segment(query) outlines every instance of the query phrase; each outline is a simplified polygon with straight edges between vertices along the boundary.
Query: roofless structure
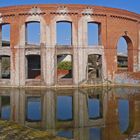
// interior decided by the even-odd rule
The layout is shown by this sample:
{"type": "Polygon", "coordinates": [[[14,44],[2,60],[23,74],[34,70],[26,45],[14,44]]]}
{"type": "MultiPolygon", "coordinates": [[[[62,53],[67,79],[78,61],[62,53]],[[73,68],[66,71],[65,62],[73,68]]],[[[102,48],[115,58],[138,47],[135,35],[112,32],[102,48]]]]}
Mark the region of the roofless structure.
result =
{"type": "Polygon", "coordinates": [[[100,84],[108,82],[117,83],[129,83],[131,84],[139,82],[136,78],[140,69],[140,56],[139,52],[140,46],[140,15],[138,14],[123,10],[111,8],[83,5],[68,5],[53,4],[49,5],[36,5],[16,6],[0,8],[0,86],[14,86],[18,87],[31,86],[46,86],[46,87],[58,85],[71,85],[78,86],[82,84],[100,84]],[[118,61],[120,60],[117,52],[117,43],[121,37],[127,42],[127,57],[125,57],[125,64],[118,61]],[[31,27],[34,23],[35,28],[34,33],[30,35],[31,27]],[[96,32],[92,32],[92,28],[96,30],[96,32]],[[34,38],[38,38],[36,42],[35,43],[34,38]],[[65,23],[65,28],[62,27],[65,23]]]}

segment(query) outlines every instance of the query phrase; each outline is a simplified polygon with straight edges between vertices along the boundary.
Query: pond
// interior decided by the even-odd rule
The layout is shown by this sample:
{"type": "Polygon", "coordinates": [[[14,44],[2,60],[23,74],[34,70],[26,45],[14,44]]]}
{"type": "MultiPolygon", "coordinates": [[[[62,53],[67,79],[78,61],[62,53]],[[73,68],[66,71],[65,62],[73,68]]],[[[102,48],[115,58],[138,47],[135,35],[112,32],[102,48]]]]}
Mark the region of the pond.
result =
{"type": "Polygon", "coordinates": [[[106,88],[91,88],[69,89],[59,89],[55,90],[51,89],[36,90],[18,89],[0,89],[0,118],[3,120],[11,120],[23,125],[36,129],[44,131],[48,131],[56,135],[70,139],[79,140],[123,140],[131,138],[134,135],[140,133],[140,88],[106,88]]]}

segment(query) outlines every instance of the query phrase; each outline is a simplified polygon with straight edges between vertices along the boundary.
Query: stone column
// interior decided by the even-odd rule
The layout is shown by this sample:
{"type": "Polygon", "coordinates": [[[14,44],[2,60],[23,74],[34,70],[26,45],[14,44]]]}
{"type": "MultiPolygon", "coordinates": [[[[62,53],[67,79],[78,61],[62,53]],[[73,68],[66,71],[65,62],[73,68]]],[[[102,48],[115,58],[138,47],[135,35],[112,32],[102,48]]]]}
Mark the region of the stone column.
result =
{"type": "Polygon", "coordinates": [[[0,80],[2,77],[2,60],[0,55],[0,80]]]}
{"type": "Polygon", "coordinates": [[[81,46],[79,49],[78,47],[78,61],[79,65],[78,70],[79,78],[78,76],[79,82],[79,84],[84,82],[87,81],[87,64],[88,54],[86,52],[86,47],[84,50],[81,46]]]}
{"type": "Polygon", "coordinates": [[[140,71],[140,23],[139,25],[138,38],[138,71],[140,71]]]}
{"type": "Polygon", "coordinates": [[[56,32],[55,27],[55,23],[50,23],[50,26],[47,26],[47,34],[46,49],[46,62],[47,60],[46,65],[46,82],[47,86],[51,86],[55,84],[55,68],[56,70],[55,63],[56,63],[55,60],[56,62],[55,57],[55,45],[56,41],[55,36],[56,32]]]}
{"type": "Polygon", "coordinates": [[[78,68],[78,72],[79,78],[78,76],[79,84],[82,83],[87,80],[87,56],[88,58],[87,49],[88,49],[87,46],[87,21],[86,17],[83,17],[79,19],[78,22],[78,64],[79,62],[78,68]]]}
{"type": "Polygon", "coordinates": [[[17,46],[16,48],[12,49],[11,54],[11,81],[12,85],[17,87],[22,86],[26,85],[25,84],[25,59],[24,50],[23,46],[17,46]]]}
{"type": "Polygon", "coordinates": [[[73,83],[74,85],[78,85],[78,75],[79,77],[78,72],[79,74],[78,69],[79,64],[78,57],[78,49],[76,48],[74,48],[73,55],[73,61],[72,59],[73,63],[73,83]]]}
{"type": "Polygon", "coordinates": [[[27,68],[25,62],[26,57],[25,56],[25,32],[26,28],[25,30],[26,27],[24,23],[21,27],[20,32],[20,40],[19,38],[20,42],[19,40],[20,44],[19,42],[18,52],[18,56],[19,60],[17,69],[19,69],[19,78],[18,76],[19,80],[19,86],[25,86],[26,74],[26,72],[25,72],[27,68]]]}
{"type": "Polygon", "coordinates": [[[40,47],[41,47],[40,57],[41,61],[41,79],[43,85],[43,82],[46,86],[46,78],[47,80],[46,73],[46,46],[43,44],[42,43],[40,47]]]}
{"type": "Polygon", "coordinates": [[[103,83],[105,80],[106,78],[107,80],[107,71],[106,64],[106,60],[104,52],[104,46],[102,46],[103,51],[102,54],[102,69],[101,74],[102,72],[102,77],[103,83]]]}
{"type": "Polygon", "coordinates": [[[46,51],[46,61],[47,59],[46,66],[46,82],[47,86],[50,86],[55,84],[54,79],[55,81],[55,68],[56,70],[55,63],[55,50],[50,48],[47,48],[46,51]]]}
{"type": "Polygon", "coordinates": [[[15,21],[10,24],[11,26],[10,38],[11,46],[10,45],[11,52],[11,56],[10,54],[11,60],[11,85],[14,86],[19,87],[25,80],[24,81],[25,76],[23,75],[25,66],[24,65],[24,49],[22,49],[24,45],[25,39],[24,40],[25,36],[24,33],[25,35],[25,29],[24,24],[22,28],[20,28],[20,23],[21,25],[20,21],[19,23],[16,22],[20,20],[19,19],[15,19],[15,21]]]}
{"type": "Polygon", "coordinates": [[[41,20],[40,27],[40,45],[41,49],[40,47],[41,52],[40,50],[41,65],[41,79],[42,83],[45,83],[46,85],[46,78],[47,80],[46,73],[46,26],[47,26],[45,22],[43,21],[45,20],[41,20]]]}
{"type": "Polygon", "coordinates": [[[78,50],[79,52],[78,47],[78,42],[77,44],[78,40],[78,28],[77,17],[73,17],[75,18],[72,23],[72,43],[73,47],[72,45],[73,49],[73,83],[74,85],[78,85],[79,80],[77,79],[79,78],[78,75],[79,77],[78,72],[79,72],[78,69],[79,65],[78,56],[78,50]]]}
{"type": "MultiPolygon", "coordinates": [[[[0,25],[0,49],[2,46],[2,25],[0,25]]],[[[1,55],[0,57],[0,79],[1,77],[1,55]]]]}
{"type": "Polygon", "coordinates": [[[16,68],[19,66],[18,59],[19,58],[18,53],[18,49],[17,51],[18,46],[15,45],[17,45],[16,43],[16,39],[15,35],[17,31],[17,29],[15,27],[15,23],[11,23],[10,26],[11,26],[11,30],[10,35],[11,35],[10,40],[10,44],[11,42],[10,47],[11,51],[10,60],[11,76],[11,85],[13,86],[17,86],[19,85],[19,81],[18,74],[19,76],[18,70],[20,70],[16,68]]]}
{"type": "Polygon", "coordinates": [[[0,25],[0,49],[2,46],[2,25],[0,25]]]}

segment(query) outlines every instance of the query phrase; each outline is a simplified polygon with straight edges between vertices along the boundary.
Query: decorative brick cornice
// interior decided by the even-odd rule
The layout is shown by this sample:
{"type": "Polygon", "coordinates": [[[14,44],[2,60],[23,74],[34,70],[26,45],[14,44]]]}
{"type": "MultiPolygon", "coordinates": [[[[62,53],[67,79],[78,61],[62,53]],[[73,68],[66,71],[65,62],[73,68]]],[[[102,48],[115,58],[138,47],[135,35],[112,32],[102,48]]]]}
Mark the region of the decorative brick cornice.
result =
{"type": "Polygon", "coordinates": [[[14,17],[16,15],[14,14],[2,14],[1,16],[0,14],[0,18],[10,17],[14,17]]]}
{"type": "Polygon", "coordinates": [[[130,21],[137,22],[138,20],[127,17],[115,15],[110,15],[110,17],[120,19],[126,20],[130,21]]]}
{"type": "Polygon", "coordinates": [[[63,6],[59,6],[56,11],[50,11],[50,14],[59,15],[77,15],[78,13],[78,11],[68,10],[68,8],[67,7],[62,5],[63,6]]]}
{"type": "MultiPolygon", "coordinates": [[[[65,4],[46,4],[42,5],[38,4],[40,5],[28,5],[20,6],[2,7],[0,9],[0,13],[5,17],[10,17],[16,15],[20,16],[33,15],[42,15],[46,14],[61,15],[74,15],[91,16],[106,16],[107,14],[112,15],[110,16],[114,18],[127,17],[124,19],[133,21],[138,20],[140,20],[140,14],[138,14],[124,10],[114,8],[110,8],[98,6],[87,5],[83,5],[65,4]]],[[[120,18],[123,19],[125,18],[120,18]]]]}
{"type": "Polygon", "coordinates": [[[45,15],[46,13],[45,12],[37,13],[31,13],[23,12],[25,13],[20,13],[17,15],[22,16],[27,16],[40,15],[45,15]]]}
{"type": "Polygon", "coordinates": [[[88,7],[82,11],[82,15],[89,15],[87,16],[92,15],[94,14],[92,13],[94,13],[92,8],[88,7]]]}
{"type": "Polygon", "coordinates": [[[138,14],[124,10],[114,8],[110,8],[98,6],[87,5],[83,5],[65,4],[46,4],[42,5],[44,4],[40,5],[34,5],[16,6],[6,7],[0,8],[0,13],[1,13],[0,17],[2,18],[21,16],[30,16],[43,15],[47,14],[48,16],[51,15],[72,15],[87,16],[91,16],[104,17],[108,15],[112,18],[116,19],[120,19],[130,21],[136,22],[140,21],[140,14],[138,14]]]}

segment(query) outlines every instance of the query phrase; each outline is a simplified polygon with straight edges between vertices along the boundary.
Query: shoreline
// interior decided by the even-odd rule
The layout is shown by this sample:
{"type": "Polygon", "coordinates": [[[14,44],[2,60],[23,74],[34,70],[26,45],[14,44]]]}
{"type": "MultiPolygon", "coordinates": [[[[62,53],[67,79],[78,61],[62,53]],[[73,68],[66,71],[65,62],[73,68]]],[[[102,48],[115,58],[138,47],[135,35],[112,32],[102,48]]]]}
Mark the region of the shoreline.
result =
{"type": "Polygon", "coordinates": [[[136,88],[140,87],[140,84],[98,84],[92,85],[88,84],[85,84],[81,85],[77,85],[79,86],[75,85],[62,85],[48,86],[41,86],[43,85],[37,86],[0,86],[0,89],[8,88],[23,89],[74,89],[78,88],[76,89],[81,88],[95,88],[106,87],[104,88],[113,87],[113,88],[120,87],[135,87],[133,88],[137,87],[136,88]]]}

